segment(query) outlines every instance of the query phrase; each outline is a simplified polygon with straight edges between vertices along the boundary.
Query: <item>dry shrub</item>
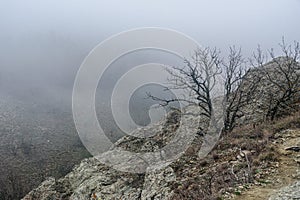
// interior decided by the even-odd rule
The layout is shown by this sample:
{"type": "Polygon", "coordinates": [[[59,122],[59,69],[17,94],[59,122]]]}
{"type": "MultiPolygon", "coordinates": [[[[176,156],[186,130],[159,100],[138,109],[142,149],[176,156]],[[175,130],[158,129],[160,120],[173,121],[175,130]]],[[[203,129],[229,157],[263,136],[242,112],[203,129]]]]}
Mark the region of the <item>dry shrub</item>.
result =
{"type": "Polygon", "coordinates": [[[259,156],[259,160],[261,161],[270,162],[275,162],[279,161],[279,157],[278,154],[277,154],[273,152],[267,151],[268,152],[264,152],[259,156]]]}
{"type": "Polygon", "coordinates": [[[193,199],[197,200],[204,199],[202,200],[220,199],[222,195],[226,191],[234,193],[233,189],[242,184],[247,184],[258,178],[257,173],[263,173],[264,169],[274,162],[278,162],[279,158],[279,154],[273,143],[275,133],[290,128],[300,128],[300,112],[294,114],[295,115],[258,125],[254,127],[249,125],[238,127],[232,131],[232,133],[225,134],[212,151],[205,159],[197,160],[194,156],[190,156],[195,152],[194,149],[189,149],[187,154],[188,158],[183,158],[181,162],[187,161],[193,157],[193,164],[184,167],[179,163],[176,164],[181,166],[180,170],[176,170],[176,174],[178,178],[181,177],[182,185],[174,185],[174,196],[171,198],[177,200],[193,199]],[[244,150],[251,151],[251,154],[238,159],[237,156],[244,150]],[[182,173],[186,171],[191,173],[185,173],[184,179],[182,173]]]}

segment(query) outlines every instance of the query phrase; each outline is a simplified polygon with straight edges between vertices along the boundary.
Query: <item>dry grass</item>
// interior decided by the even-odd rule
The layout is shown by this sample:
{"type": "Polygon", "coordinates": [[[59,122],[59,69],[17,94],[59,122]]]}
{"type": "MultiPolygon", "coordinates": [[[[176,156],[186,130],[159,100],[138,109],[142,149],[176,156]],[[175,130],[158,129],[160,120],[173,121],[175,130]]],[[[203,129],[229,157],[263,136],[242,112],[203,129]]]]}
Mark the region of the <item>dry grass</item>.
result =
{"type": "Polygon", "coordinates": [[[232,133],[224,135],[211,153],[206,158],[199,160],[195,154],[199,149],[199,141],[196,141],[194,145],[188,149],[187,153],[175,163],[173,165],[176,173],[179,178],[179,183],[173,185],[174,193],[173,199],[220,199],[226,192],[239,194],[238,186],[250,184],[264,180],[264,172],[275,163],[279,161],[279,154],[274,143],[276,133],[285,134],[281,131],[288,129],[295,129],[300,128],[300,111],[290,116],[282,118],[272,122],[263,123],[255,126],[249,125],[235,128],[232,133]],[[243,152],[247,152],[246,156],[243,152]]]}

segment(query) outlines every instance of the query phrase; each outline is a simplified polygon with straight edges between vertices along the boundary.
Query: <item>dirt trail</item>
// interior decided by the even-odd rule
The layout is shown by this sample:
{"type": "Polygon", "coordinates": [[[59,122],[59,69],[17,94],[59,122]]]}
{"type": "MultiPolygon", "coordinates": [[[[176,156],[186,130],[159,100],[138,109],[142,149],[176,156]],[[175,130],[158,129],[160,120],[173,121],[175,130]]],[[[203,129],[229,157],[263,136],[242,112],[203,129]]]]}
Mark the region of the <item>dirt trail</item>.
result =
{"type": "Polygon", "coordinates": [[[300,181],[300,152],[288,151],[285,149],[292,146],[296,146],[300,147],[300,130],[289,130],[284,133],[276,140],[274,145],[278,151],[279,161],[279,165],[275,174],[273,174],[269,177],[266,177],[272,182],[263,186],[254,186],[248,190],[241,193],[241,195],[235,197],[234,199],[239,200],[260,200],[269,199],[271,195],[275,195],[280,189],[284,187],[292,184],[296,182],[296,181],[300,181]]]}

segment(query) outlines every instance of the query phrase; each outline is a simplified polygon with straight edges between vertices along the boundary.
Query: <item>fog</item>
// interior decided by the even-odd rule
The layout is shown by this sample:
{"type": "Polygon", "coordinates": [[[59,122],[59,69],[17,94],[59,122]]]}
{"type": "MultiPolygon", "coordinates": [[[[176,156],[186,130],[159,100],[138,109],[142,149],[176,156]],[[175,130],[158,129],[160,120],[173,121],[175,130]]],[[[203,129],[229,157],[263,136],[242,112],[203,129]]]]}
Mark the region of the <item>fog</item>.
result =
{"type": "Polygon", "coordinates": [[[120,32],[139,27],[160,27],[174,29],[195,38],[202,46],[216,46],[224,51],[231,45],[241,46],[245,55],[249,56],[259,43],[265,49],[275,46],[284,35],[288,42],[295,40],[300,40],[300,0],[240,0],[182,1],[176,0],[154,1],[140,1],[136,0],[118,1],[88,1],[70,0],[60,1],[56,0],[40,1],[29,0],[25,1],[1,1],[0,12],[0,82],[1,94],[9,95],[20,100],[43,105],[65,105],[70,111],[72,88],[77,71],[86,55],[100,42],[112,35],[120,32]]]}
{"type": "MultiPolygon", "coordinates": [[[[78,136],[74,125],[72,113],[72,89],[77,72],[84,59],[94,47],[112,35],[131,29],[142,27],[159,27],[171,29],[181,32],[193,38],[202,46],[218,47],[224,53],[231,44],[241,48],[245,57],[250,56],[259,43],[263,49],[275,48],[283,35],[288,43],[294,40],[300,41],[300,0],[192,0],[186,1],[180,0],[90,0],[86,1],[72,0],[28,0],[24,1],[12,0],[0,0],[0,159],[5,162],[0,162],[0,199],[19,199],[42,182],[48,176],[61,177],[70,171],[74,165],[90,155],[86,150],[78,136]],[[19,188],[17,193],[15,188],[19,188]]],[[[120,77],[133,66],[153,62],[176,65],[182,64],[182,60],[175,56],[157,51],[146,50],[139,52],[134,52],[116,60],[106,72],[106,76],[100,80],[97,91],[96,98],[97,113],[100,124],[111,141],[118,139],[122,133],[113,121],[110,105],[110,97],[112,93],[112,89],[120,77]]],[[[149,109],[155,102],[145,99],[143,95],[145,91],[151,91],[155,94],[160,94],[162,88],[147,85],[143,88],[138,88],[130,100],[129,110],[132,118],[138,125],[147,125],[153,119],[149,115],[149,109]]],[[[95,140],[96,146],[101,145],[95,140]]]]}

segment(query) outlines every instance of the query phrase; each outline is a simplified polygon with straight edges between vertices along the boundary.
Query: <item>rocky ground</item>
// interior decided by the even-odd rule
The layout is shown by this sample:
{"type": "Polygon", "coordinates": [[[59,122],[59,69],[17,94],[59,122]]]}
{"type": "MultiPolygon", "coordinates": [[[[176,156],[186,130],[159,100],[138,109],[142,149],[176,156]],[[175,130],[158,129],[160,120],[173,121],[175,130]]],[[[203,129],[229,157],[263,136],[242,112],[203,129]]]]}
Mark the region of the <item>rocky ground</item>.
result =
{"type": "Polygon", "coordinates": [[[285,200],[294,199],[292,200],[300,199],[300,182],[298,181],[293,184],[289,186],[285,187],[281,189],[273,195],[271,196],[270,200],[285,200]]]}
{"type": "MultiPolygon", "coordinates": [[[[157,170],[149,169],[144,173],[138,174],[118,171],[101,163],[96,158],[85,159],[66,176],[60,179],[49,178],[37,188],[24,197],[24,200],[39,199],[79,199],[144,199],[217,199],[283,199],[293,195],[296,199],[299,185],[293,182],[300,181],[299,162],[299,153],[296,148],[288,150],[289,147],[300,147],[300,116],[298,112],[295,115],[281,119],[275,122],[262,124],[254,128],[250,124],[238,128],[229,135],[224,135],[209,155],[204,158],[199,158],[198,153],[203,137],[197,136],[184,155],[168,166],[157,170]]],[[[140,133],[146,134],[151,130],[156,130],[156,134],[145,141],[131,137],[122,138],[115,146],[134,151],[138,149],[151,151],[168,143],[169,137],[173,137],[174,130],[176,126],[176,120],[165,126],[157,125],[139,130],[140,133]]]]}
{"type": "Polygon", "coordinates": [[[295,199],[300,199],[300,183],[300,155],[299,151],[288,150],[291,147],[300,147],[300,129],[292,130],[289,129],[276,134],[275,137],[276,138],[272,143],[273,146],[276,147],[276,151],[277,161],[271,163],[271,166],[268,171],[265,172],[265,180],[252,186],[249,190],[244,190],[240,196],[236,196],[235,199],[244,199],[248,200],[255,199],[268,199],[272,200],[295,199]]]}

